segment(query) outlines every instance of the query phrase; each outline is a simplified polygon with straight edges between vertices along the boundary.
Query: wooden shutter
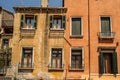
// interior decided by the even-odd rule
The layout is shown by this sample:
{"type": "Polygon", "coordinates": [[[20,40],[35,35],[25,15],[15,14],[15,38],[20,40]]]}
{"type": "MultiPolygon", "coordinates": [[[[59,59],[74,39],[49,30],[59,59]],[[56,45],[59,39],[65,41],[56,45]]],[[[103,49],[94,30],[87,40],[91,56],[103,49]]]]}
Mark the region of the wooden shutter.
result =
{"type": "Polygon", "coordinates": [[[64,14],[62,17],[62,28],[66,29],[66,16],[64,14]]]}
{"type": "Polygon", "coordinates": [[[49,21],[50,25],[49,23],[51,29],[52,27],[53,29],[53,16],[50,16],[50,23],[49,21]]]}
{"type": "Polygon", "coordinates": [[[21,18],[20,29],[24,27],[25,17],[25,15],[21,15],[21,18]]]}
{"type": "Polygon", "coordinates": [[[37,15],[34,15],[34,28],[37,29],[37,15]]]}
{"type": "Polygon", "coordinates": [[[99,73],[102,74],[104,73],[104,61],[103,54],[104,53],[100,52],[99,59],[99,73]]]}
{"type": "Polygon", "coordinates": [[[113,53],[112,54],[112,72],[113,74],[117,74],[118,73],[117,62],[117,53],[115,52],[113,53]]]}

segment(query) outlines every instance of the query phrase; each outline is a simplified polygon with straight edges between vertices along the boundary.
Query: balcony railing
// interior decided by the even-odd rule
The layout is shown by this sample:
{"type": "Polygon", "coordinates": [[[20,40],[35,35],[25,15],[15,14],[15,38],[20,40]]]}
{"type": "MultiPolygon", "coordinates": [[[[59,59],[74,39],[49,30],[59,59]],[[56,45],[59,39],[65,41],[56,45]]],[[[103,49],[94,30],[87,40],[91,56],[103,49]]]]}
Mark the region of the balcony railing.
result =
{"type": "Polygon", "coordinates": [[[69,66],[69,70],[84,70],[84,64],[80,65],[75,66],[77,65],[76,64],[72,64],[69,66]]]}
{"type": "Polygon", "coordinates": [[[0,74],[5,75],[7,71],[8,70],[4,67],[2,68],[0,68],[0,74]]]}
{"type": "Polygon", "coordinates": [[[52,65],[48,65],[48,69],[51,70],[64,70],[64,64],[56,66],[52,65]]]}
{"type": "Polygon", "coordinates": [[[33,69],[34,67],[33,63],[19,63],[18,68],[19,69],[33,69]]]}
{"type": "Polygon", "coordinates": [[[106,39],[113,39],[115,37],[115,33],[113,32],[104,32],[106,33],[100,32],[99,34],[99,38],[103,39],[101,38],[106,39]]]}

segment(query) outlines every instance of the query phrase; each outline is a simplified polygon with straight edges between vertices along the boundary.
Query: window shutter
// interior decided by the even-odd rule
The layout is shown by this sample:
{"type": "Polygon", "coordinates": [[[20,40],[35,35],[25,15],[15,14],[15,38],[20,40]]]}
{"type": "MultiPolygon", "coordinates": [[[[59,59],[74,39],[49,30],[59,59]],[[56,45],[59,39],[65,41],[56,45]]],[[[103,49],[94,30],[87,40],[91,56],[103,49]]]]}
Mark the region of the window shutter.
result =
{"type": "Polygon", "coordinates": [[[100,52],[99,59],[99,73],[102,74],[104,73],[104,61],[103,54],[104,53],[100,52]]]}
{"type": "Polygon", "coordinates": [[[49,23],[51,29],[52,27],[53,29],[53,16],[50,16],[50,25],[49,23]]]}
{"type": "Polygon", "coordinates": [[[37,15],[34,15],[34,28],[37,29],[37,15]]]}
{"type": "Polygon", "coordinates": [[[21,20],[20,29],[24,27],[25,17],[25,15],[21,15],[21,20]]]}
{"type": "Polygon", "coordinates": [[[112,54],[112,72],[113,74],[117,74],[118,73],[117,62],[117,53],[115,52],[113,53],[112,54]]]}
{"type": "Polygon", "coordinates": [[[66,29],[66,16],[64,14],[62,17],[62,28],[66,29]]]}

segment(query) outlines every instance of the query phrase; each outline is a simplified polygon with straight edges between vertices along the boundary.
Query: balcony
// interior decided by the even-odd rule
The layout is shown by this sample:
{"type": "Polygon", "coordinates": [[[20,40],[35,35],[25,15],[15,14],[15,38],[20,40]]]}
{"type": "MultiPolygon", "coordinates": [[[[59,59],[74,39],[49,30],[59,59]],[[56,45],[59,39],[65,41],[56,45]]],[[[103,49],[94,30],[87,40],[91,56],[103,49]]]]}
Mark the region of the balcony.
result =
{"type": "Polygon", "coordinates": [[[84,64],[81,65],[81,66],[74,64],[73,64],[69,66],[69,70],[72,71],[83,71],[84,69],[84,64]]]}
{"type": "Polygon", "coordinates": [[[50,71],[63,71],[64,69],[64,64],[63,64],[59,66],[48,65],[49,72],[50,71]]]}
{"type": "Polygon", "coordinates": [[[34,68],[34,67],[33,63],[19,63],[18,68],[20,70],[33,70],[34,68]]]}
{"type": "Polygon", "coordinates": [[[113,32],[105,32],[107,33],[100,32],[99,34],[99,38],[102,39],[114,39],[115,35],[115,33],[113,32]]]}
{"type": "Polygon", "coordinates": [[[35,29],[33,28],[22,28],[20,31],[20,37],[28,37],[31,38],[29,37],[34,37],[35,33],[35,29]]]}
{"type": "Polygon", "coordinates": [[[63,38],[64,36],[64,29],[50,29],[49,36],[51,38],[63,38]]]}

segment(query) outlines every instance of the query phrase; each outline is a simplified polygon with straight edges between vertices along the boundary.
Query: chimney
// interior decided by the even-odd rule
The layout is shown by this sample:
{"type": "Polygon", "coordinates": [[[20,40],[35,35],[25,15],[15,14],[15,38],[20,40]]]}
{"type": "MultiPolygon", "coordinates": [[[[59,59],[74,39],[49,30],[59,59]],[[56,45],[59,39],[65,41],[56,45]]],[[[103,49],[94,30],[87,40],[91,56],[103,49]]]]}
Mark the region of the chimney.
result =
{"type": "Polygon", "coordinates": [[[44,7],[48,7],[48,0],[42,0],[41,2],[41,6],[44,7]]]}

